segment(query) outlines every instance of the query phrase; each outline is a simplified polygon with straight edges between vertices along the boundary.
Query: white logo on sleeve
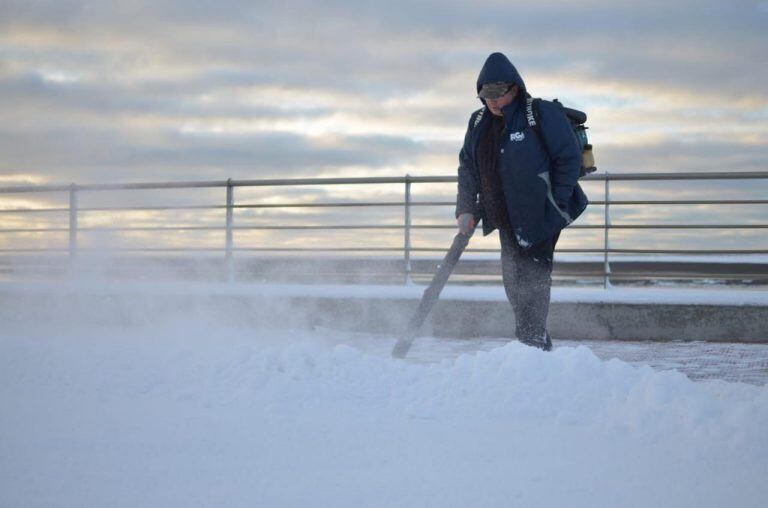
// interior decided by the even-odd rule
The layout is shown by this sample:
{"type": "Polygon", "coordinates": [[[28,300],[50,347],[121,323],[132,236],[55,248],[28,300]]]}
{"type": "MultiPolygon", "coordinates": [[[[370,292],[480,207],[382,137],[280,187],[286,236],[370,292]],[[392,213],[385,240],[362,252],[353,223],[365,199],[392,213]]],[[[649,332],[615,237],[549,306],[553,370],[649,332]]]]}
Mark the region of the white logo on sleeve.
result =
{"type": "Polygon", "coordinates": [[[510,140],[512,141],[519,142],[524,140],[525,138],[524,132],[515,132],[510,134],[510,140]]]}

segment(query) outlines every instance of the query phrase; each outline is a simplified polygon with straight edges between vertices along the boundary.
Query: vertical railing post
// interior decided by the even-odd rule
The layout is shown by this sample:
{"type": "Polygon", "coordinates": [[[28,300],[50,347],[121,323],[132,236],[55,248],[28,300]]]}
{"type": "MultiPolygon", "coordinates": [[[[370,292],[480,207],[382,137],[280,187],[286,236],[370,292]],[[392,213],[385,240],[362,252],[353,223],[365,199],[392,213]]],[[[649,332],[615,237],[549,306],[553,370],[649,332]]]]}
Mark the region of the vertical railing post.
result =
{"type": "Polygon", "coordinates": [[[233,259],[233,212],[234,200],[232,179],[230,177],[227,181],[226,194],[226,241],[225,252],[227,276],[227,280],[231,282],[234,278],[233,259]]]}
{"type": "Polygon", "coordinates": [[[411,262],[410,258],[411,250],[411,238],[410,234],[411,226],[411,178],[409,174],[406,174],[405,179],[404,219],[404,284],[408,285],[411,281],[410,275],[411,273],[411,262]]]}
{"type": "Polygon", "coordinates": [[[78,193],[76,184],[72,183],[69,188],[69,252],[70,260],[73,261],[77,258],[78,244],[78,193]]]}
{"type": "Polygon", "coordinates": [[[609,259],[609,251],[610,247],[609,234],[611,224],[610,213],[610,198],[609,175],[606,170],[605,177],[605,181],[604,194],[605,198],[604,213],[604,288],[606,289],[610,287],[610,272],[611,274],[609,259]]]}

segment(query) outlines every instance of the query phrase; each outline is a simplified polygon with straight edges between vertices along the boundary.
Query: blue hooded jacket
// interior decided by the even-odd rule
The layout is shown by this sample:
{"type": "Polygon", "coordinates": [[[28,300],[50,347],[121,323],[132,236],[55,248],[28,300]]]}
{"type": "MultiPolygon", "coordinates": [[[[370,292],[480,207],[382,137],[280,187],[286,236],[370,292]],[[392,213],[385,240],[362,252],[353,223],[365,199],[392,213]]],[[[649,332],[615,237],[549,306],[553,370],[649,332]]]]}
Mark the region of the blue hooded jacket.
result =
{"type": "MultiPolygon", "coordinates": [[[[503,108],[504,122],[498,165],[510,222],[519,244],[524,247],[549,239],[579,216],[587,206],[588,200],[578,184],[582,157],[569,121],[562,110],[552,102],[541,101],[538,118],[542,139],[530,124],[526,115],[527,103],[531,98],[519,73],[503,53],[493,53],[487,59],[477,79],[477,92],[486,83],[504,81],[518,85],[519,93],[512,103],[503,108]]],[[[477,218],[484,219],[482,192],[476,152],[480,139],[490,124],[492,115],[486,106],[471,115],[463,146],[459,155],[458,188],[456,215],[471,213],[477,218]]],[[[490,234],[494,229],[483,220],[483,234],[490,234]]]]}

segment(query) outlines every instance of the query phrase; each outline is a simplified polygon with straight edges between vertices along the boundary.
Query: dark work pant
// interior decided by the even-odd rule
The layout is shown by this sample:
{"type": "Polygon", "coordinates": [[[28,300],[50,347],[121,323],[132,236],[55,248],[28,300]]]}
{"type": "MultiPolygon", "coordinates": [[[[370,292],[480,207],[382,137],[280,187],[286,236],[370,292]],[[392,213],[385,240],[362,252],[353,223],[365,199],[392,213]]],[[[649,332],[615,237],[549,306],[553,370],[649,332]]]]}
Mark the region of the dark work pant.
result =
{"type": "Polygon", "coordinates": [[[512,306],[515,317],[517,338],[523,341],[542,341],[546,334],[546,324],[550,301],[551,274],[553,265],[553,252],[559,236],[559,231],[553,238],[536,244],[525,250],[518,243],[513,233],[505,229],[500,229],[502,275],[506,295],[512,306]]]}

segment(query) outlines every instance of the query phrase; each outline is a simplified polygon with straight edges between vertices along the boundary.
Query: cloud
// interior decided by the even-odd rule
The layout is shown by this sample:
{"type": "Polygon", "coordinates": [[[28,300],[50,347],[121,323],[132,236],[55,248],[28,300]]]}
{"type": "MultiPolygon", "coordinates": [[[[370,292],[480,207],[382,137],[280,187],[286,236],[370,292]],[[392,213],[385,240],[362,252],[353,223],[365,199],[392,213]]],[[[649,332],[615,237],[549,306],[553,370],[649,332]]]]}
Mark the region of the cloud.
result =
{"type": "Polygon", "coordinates": [[[168,179],[212,179],[224,177],[255,178],[317,175],[332,172],[334,168],[363,165],[374,168],[417,156],[424,151],[423,147],[409,139],[384,136],[361,136],[338,138],[329,144],[297,135],[282,133],[263,133],[229,136],[191,135],[168,131],[136,132],[129,138],[122,129],[82,129],[24,132],[0,131],[0,150],[7,165],[26,172],[35,167],[48,167],[50,176],[58,176],[57,181],[75,173],[82,182],[105,182],[168,179]]]}
{"type": "Polygon", "coordinates": [[[129,2],[67,0],[3,1],[0,8],[0,182],[52,181],[83,182],[320,176],[350,176],[453,173],[469,113],[478,107],[473,84],[486,55],[503,50],[520,69],[533,95],[563,99],[588,112],[599,168],[616,172],[764,170],[768,147],[768,66],[768,40],[764,2],[705,0],[626,2],[553,0],[515,5],[497,0],[405,2],[289,1],[284,3],[240,0],[141,0],[129,2]]]}

